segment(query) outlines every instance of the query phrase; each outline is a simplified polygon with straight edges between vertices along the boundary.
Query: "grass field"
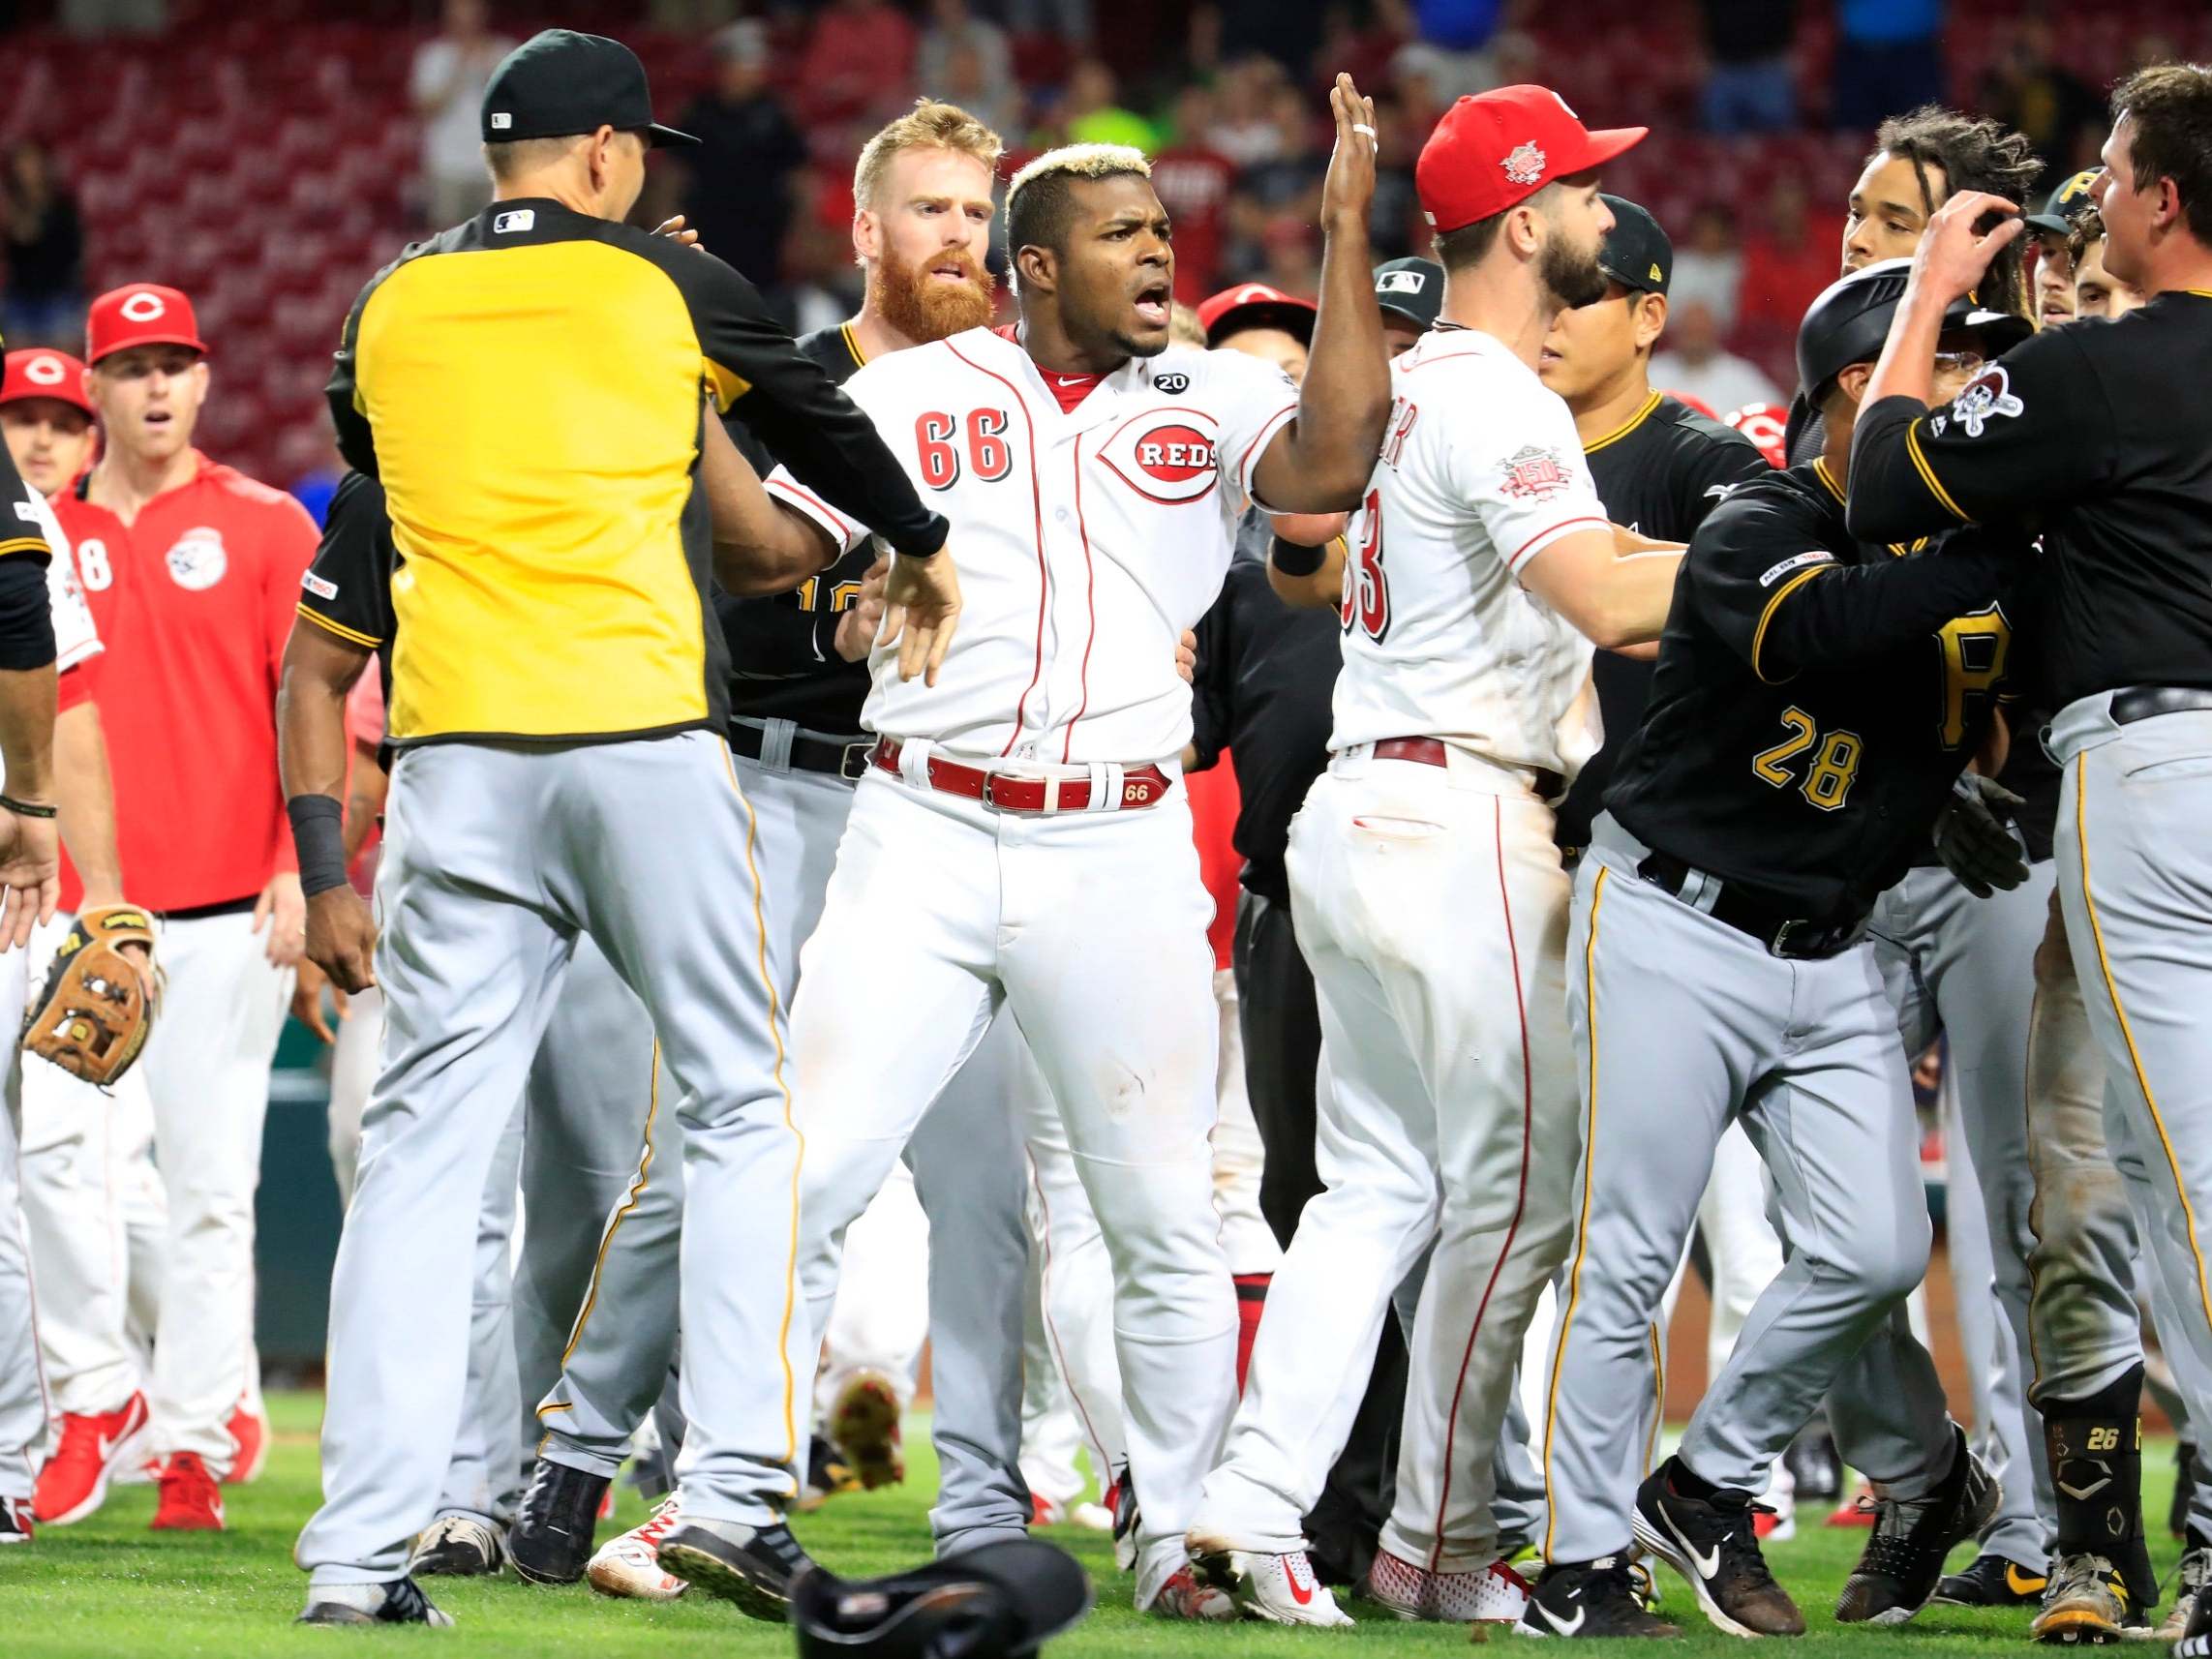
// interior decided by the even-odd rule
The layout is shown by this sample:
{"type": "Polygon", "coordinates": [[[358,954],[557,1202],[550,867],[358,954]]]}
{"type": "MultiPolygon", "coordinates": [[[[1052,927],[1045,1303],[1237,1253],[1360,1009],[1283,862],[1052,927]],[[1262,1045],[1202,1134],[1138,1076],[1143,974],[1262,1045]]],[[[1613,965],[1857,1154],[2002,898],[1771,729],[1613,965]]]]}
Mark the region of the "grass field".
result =
{"type": "MultiPolygon", "coordinates": [[[[223,1535],[161,1536],[146,1531],[154,1501],[151,1488],[121,1489],[95,1518],[70,1528],[43,1528],[32,1546],[0,1552],[0,1651],[13,1659],[88,1656],[246,1656],[309,1652],[358,1642],[436,1642],[439,1652],[634,1659],[711,1654],[725,1659],[790,1652],[788,1633],[742,1617],[726,1605],[691,1597],[668,1606],[605,1601],[584,1587],[535,1589],[516,1580],[432,1583],[436,1600],[458,1618],[453,1631],[340,1632],[292,1628],[306,1582],[288,1559],[295,1533],[318,1496],[314,1434],[320,1398],[293,1393],[270,1397],[278,1435],[264,1477],[251,1488],[227,1490],[231,1529],[223,1535]]],[[[1113,1571],[1109,1545],[1098,1534],[1061,1527],[1055,1537],[1086,1561],[1099,1587],[1098,1611],[1050,1650],[1055,1656],[1315,1654],[1331,1647],[1411,1655],[1459,1651],[1469,1642],[1466,1627],[1403,1625],[1353,1602],[1362,1623],[1355,1632],[1286,1631],[1256,1625],[1197,1628],[1141,1618],[1130,1609],[1131,1581],[1113,1571]]],[[[1825,1528],[1809,1514],[1798,1539],[1770,1552],[1775,1568],[1808,1616],[1806,1645],[1837,1654],[1988,1654],[2024,1647],[2026,1615],[1934,1609],[1902,1630],[1838,1629],[1828,1614],[1864,1533],[1825,1528]]],[[[860,1576],[909,1564],[925,1553],[932,1469],[924,1440],[914,1448],[910,1482],[884,1493],[840,1498],[797,1526],[808,1549],[835,1570],[860,1576]]],[[[1690,1632],[1673,1650],[1741,1651],[1700,1620],[1685,1586],[1661,1570],[1667,1612],[1690,1632]]],[[[2172,1460],[2166,1447],[2145,1456],[2153,1514],[2163,1516],[2172,1460]]],[[[625,1488],[619,1517],[600,1536],[643,1519],[643,1508],[625,1488]]],[[[2176,1549],[2160,1537],[2160,1570],[2170,1571],[2176,1549]]]]}

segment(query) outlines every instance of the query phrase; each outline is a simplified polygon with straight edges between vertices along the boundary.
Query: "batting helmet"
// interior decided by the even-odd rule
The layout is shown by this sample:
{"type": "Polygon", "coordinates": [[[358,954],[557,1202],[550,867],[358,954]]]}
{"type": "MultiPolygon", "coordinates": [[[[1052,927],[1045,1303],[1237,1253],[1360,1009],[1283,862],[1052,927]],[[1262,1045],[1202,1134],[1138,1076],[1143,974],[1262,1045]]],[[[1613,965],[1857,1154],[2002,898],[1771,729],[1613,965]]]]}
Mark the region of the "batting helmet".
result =
{"type": "MultiPolygon", "coordinates": [[[[1830,382],[1847,366],[1875,361],[1880,355],[1897,306],[1904,295],[1911,267],[1909,258],[1897,258],[1872,264],[1845,275],[1815,298],[1798,331],[1796,353],[1801,394],[1816,408],[1830,382]]],[[[1954,302],[1945,315],[1944,332],[1968,331],[1981,337],[1985,354],[1993,358],[2030,336],[2033,324],[2012,314],[1985,310],[1966,297],[1954,302]]]]}
{"type": "Polygon", "coordinates": [[[1074,1556],[1043,1541],[1017,1540],[972,1550],[895,1576],[862,1582],[844,1582],[817,1567],[806,1569],[792,1584],[790,1615],[802,1659],[1028,1659],[1048,1639],[1076,1622],[1092,1605],[1091,1582],[1074,1556]]]}

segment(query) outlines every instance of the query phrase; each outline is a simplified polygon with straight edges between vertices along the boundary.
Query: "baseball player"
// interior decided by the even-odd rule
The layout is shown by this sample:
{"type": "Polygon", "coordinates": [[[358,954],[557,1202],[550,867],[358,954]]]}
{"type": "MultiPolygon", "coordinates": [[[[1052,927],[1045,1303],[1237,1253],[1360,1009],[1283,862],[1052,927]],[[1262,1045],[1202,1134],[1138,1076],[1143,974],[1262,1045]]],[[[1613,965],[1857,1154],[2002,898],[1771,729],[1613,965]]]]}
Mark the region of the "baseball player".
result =
{"type": "MultiPolygon", "coordinates": [[[[2195,402],[2180,396],[2208,337],[2201,289],[2212,287],[2212,177],[2193,136],[2212,112],[2212,71],[2180,65],[2138,72],[2114,91],[2115,124],[2093,195],[2106,230],[2106,268],[2151,297],[2116,323],[2053,330],[2007,354],[1942,409],[1917,357],[1947,296],[1969,289],[2018,233],[2010,205],[1986,196],[1954,196],[1932,222],[1870,396],[1863,441],[1854,445],[1853,524],[1868,533],[1916,533],[1973,518],[2032,516],[2041,528],[2051,589],[2041,668],[2057,710],[2047,747],[2065,770],[2054,848],[2064,928],[2106,1071],[2106,1128],[2149,1260],[2173,1302],[2169,1347],[2195,1349],[2197,1376],[2212,1375],[2212,1310],[2196,1221],[2208,1191],[2195,1127],[2208,1073],[2197,1013],[2207,915],[2188,860],[2199,818],[2212,621],[2202,601],[2204,538],[2196,482],[2204,442],[2195,402]]],[[[2143,1599],[2133,1581],[2117,1595],[2106,1580],[2140,1552],[2138,1433],[2140,1356],[2123,1342],[2085,1344],[2063,1388],[2045,1372],[2036,1395],[2059,1494],[2058,1539],[2039,1632],[2059,1640],[2109,1639],[2143,1599]]],[[[2178,1652],[2195,1654],[2212,1635],[2212,1611],[2200,1596],[2178,1652]]],[[[2077,1199],[2068,1189],[2038,1185],[2043,1218],[2077,1199]]],[[[2197,1422],[2212,1402],[2189,1402],[2197,1422]]]]}
{"type": "Polygon", "coordinates": [[[175,289],[136,283],[97,297],[88,313],[86,387],[100,413],[101,456],[55,504],[104,641],[127,670],[102,676],[96,688],[112,766],[120,856],[137,900],[157,914],[168,989],[142,1066],[169,1209],[165,1286],[152,1373],[147,1451],[161,1463],[156,1529],[221,1529],[220,1480],[246,1472],[259,1458],[259,1421],[233,1426],[259,1389],[252,1340],[254,1204],[270,1068],[300,947],[303,907],[277,794],[261,786],[275,765],[273,703],[292,595],[316,543],[315,527],[295,501],[200,455],[192,441],[210,377],[191,300],[175,289]]]}
{"type": "Polygon", "coordinates": [[[1392,1292],[1435,1242],[1413,1327],[1396,1499],[1369,1583],[1404,1617],[1470,1619],[1514,1586],[1499,1573],[1492,1465],[1524,1328],[1565,1245],[1571,1143],[1561,981],[1566,898],[1550,804],[1596,744],[1589,642],[1628,645],[1656,637],[1676,559],[1621,556],[1659,545],[1616,533],[1591,486],[1566,407],[1535,377],[1541,347],[1559,311],[1604,295],[1600,247],[1613,219],[1597,194],[1597,169],[1643,138],[1643,128],[1591,133],[1548,88],[1518,86],[1457,102],[1423,147],[1415,178],[1446,280],[1439,326],[1390,364],[1395,404],[1344,580],[1344,664],[1335,690],[1332,758],[1291,828],[1288,860],[1298,942],[1315,975],[1331,1086],[1318,1102],[1321,1194],[1309,1203],[1271,1293],[1243,1404],[1189,1536],[1202,1571],[1255,1615],[1292,1623],[1348,1624],[1312,1576],[1299,1527],[1348,1433],[1392,1292]],[[1470,954],[1510,977],[1510,994],[1465,973],[1470,954]]]}
{"type": "Polygon", "coordinates": [[[2042,327],[2057,326],[2075,320],[2078,315],[2075,290],[2075,259],[2069,244],[2076,220],[2093,210],[2091,193],[2098,169],[2080,169],[2049,192],[2040,212],[2024,215],[2037,254],[2033,277],[2037,320],[2042,327]]]}
{"type": "Polygon", "coordinates": [[[2106,233],[2101,216],[2092,208],[2077,217],[2068,238],[2069,267],[2073,274],[2072,290],[2076,317],[2115,318],[2142,306],[2146,297],[2137,287],[2112,278],[2106,261],[2106,233]]]}
{"type": "MultiPolygon", "coordinates": [[[[2008,641],[2015,552],[1974,543],[1909,554],[1857,543],[1842,526],[1850,425],[1904,274],[1893,263],[1846,277],[1816,300],[1799,333],[1800,377],[1830,437],[1820,461],[1737,486],[1693,537],[1661,648],[1649,714],[1623,752],[1577,880],[1567,992],[1586,1115],[1575,1230],[1542,1441],[1550,1512],[1545,1566],[1522,1620],[1534,1635],[1668,1635],[1632,1596],[1625,1564],[1632,1539],[1688,1578],[1709,1618],[1733,1634],[1797,1634],[1803,1620],[1761,1556],[1751,1498],[1837,1373],[1865,1343],[1889,1342],[1919,1387],[1864,1405],[1868,1422],[1836,1425],[1883,1504],[1872,1539],[1836,1610],[1844,1622],[1917,1610],[1934,1588],[1946,1550],[1988,1518],[1997,1490],[1947,1415],[1928,1355],[1886,1321],[1924,1274],[1929,1234],[1905,1070],[1865,926],[1868,909],[1931,826],[1954,778],[1983,744],[2008,641]],[[1723,1128],[1740,1118],[1768,1164],[1788,1254],[1672,1456],[1637,1487],[1643,1436],[1617,1404],[1649,1386],[1650,1320],[1676,1264],[1723,1128]]],[[[1961,382],[1990,335],[2026,324],[1959,304],[1945,320],[1946,373],[1961,382]]]]}
{"type": "MultiPolygon", "coordinates": [[[[1175,769],[1190,730],[1190,693],[1172,668],[1177,632],[1194,625],[1218,591],[1247,498],[1283,511],[1339,511],[1359,493],[1388,407],[1364,252],[1375,151],[1372,108],[1342,75],[1332,93],[1338,143],[1324,186],[1322,299],[1303,391],[1250,357],[1168,348],[1173,255],[1141,153],[1105,144],[1049,151],[1015,177],[1006,203],[1022,320],[1004,334],[979,329],[866,367],[847,384],[909,470],[960,524],[970,608],[941,687],[896,681],[880,648],[865,720],[879,734],[805,961],[793,1022],[806,1154],[801,1210],[809,1292],[827,1297],[843,1230],[875,1191],[921,1114],[1003,1005],[1014,1012],[1056,1101],[1114,1264],[1116,1329],[1133,1477],[1142,1504],[1136,1604],[1169,1616],[1227,1617],[1230,1604],[1192,1578],[1182,1536],[1233,1402],[1237,1317],[1211,1193],[1217,1048],[1202,889],[1175,769]]],[[[857,543],[859,528],[789,492],[778,473],[771,488],[807,513],[837,548],[857,543]]]]}
{"type": "MultiPolygon", "coordinates": [[[[59,895],[59,855],[53,773],[57,640],[41,503],[6,454],[0,454],[0,497],[12,509],[0,529],[0,1007],[11,1011],[28,1009],[27,949],[34,924],[51,918],[59,895]]],[[[0,1068],[0,1545],[24,1545],[33,1537],[33,1483],[47,1430],[48,1408],[39,1363],[38,1337],[27,1249],[15,1191],[20,1113],[16,1074],[20,1050],[11,1040],[0,1068]]]]}
{"type": "Polygon", "coordinates": [[[407,1539],[432,1520],[451,1448],[414,1427],[461,1418],[470,1291],[449,1264],[466,1253],[518,1076],[538,1043],[577,937],[589,934],[649,1010],[677,1091],[697,1211],[684,1238],[684,1486],[692,1522],[781,1581],[805,1561],[776,1511],[794,1494],[809,1327],[792,1277],[798,1157],[746,806],[723,739],[724,646],[704,592],[711,564],[733,590],[777,591],[829,562],[802,528],[773,507],[700,401],[703,384],[717,412],[742,400],[841,504],[882,528],[906,557],[889,591],[907,608],[906,666],[941,660],[959,603],[939,516],[926,512],[865,425],[767,318],[752,289],[717,259],[621,225],[642,189],[648,144],[684,138],[653,124],[644,69],[618,42],[553,29],[511,52],[488,85],[481,116],[497,198],[478,218],[415,247],[372,282],[349,317],[330,392],[344,454],[382,482],[400,556],[389,737],[396,750],[378,892],[381,934],[345,883],[338,769],[288,780],[316,956],[348,991],[373,977],[386,994],[384,1066],[365,1120],[362,1164],[335,1271],[322,1506],[295,1551],[313,1576],[306,1623],[449,1622],[404,1574],[407,1539]],[[686,828],[682,858],[664,851],[668,824],[686,828]],[[386,1339],[403,1322],[418,1339],[398,1351],[386,1339]]]}

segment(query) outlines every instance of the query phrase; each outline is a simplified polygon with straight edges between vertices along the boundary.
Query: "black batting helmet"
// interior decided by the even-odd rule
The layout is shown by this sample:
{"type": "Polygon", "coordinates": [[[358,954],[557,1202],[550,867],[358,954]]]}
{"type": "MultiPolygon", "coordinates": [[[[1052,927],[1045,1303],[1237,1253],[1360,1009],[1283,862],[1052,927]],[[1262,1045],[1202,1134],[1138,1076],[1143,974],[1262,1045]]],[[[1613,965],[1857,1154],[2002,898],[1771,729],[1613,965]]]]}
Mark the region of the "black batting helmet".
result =
{"type": "MultiPolygon", "coordinates": [[[[1879,357],[1907,285],[1912,260],[1900,257],[1872,264],[1841,277],[1813,301],[1801,325],[1795,346],[1801,396],[1816,408],[1829,385],[1842,370],[1856,363],[1871,363],[1879,357]]],[[[1954,302],[1945,315],[1944,332],[1971,331],[1983,339],[1985,355],[1994,357],[2029,337],[2034,327],[2025,319],[2009,313],[1988,311],[1965,297],[1954,302]]]]}
{"type": "Polygon", "coordinates": [[[1027,1659],[1045,1642],[1081,1618],[1091,1606],[1091,1581],[1072,1555],[1044,1541],[1019,1539],[956,1554],[905,1573],[869,1581],[842,1581],[816,1566],[804,1570],[791,1585],[790,1616],[801,1659],[1027,1659]]]}

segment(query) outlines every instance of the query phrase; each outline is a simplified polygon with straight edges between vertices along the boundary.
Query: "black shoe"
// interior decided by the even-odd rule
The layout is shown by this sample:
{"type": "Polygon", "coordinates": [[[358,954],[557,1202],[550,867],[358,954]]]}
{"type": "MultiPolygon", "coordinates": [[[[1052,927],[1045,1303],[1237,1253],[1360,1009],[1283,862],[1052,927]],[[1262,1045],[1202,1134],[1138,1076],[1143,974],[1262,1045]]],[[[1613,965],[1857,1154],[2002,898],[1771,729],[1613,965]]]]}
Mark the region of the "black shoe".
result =
{"type": "Polygon", "coordinates": [[[2176,1477],[2170,1500],[2167,1520],[2170,1534],[2177,1539],[2185,1538],[2197,1483],[2196,1446],[2186,1441],[2178,1444],[2175,1452],[2176,1477]]]}
{"type": "Polygon", "coordinates": [[[1937,1587],[1946,1556],[1954,1546],[1978,1533],[1995,1513],[2002,1493],[1998,1482],[1966,1446],[1964,1434],[1954,1427],[1953,1466],[1926,1495],[1911,1499],[1890,1498],[1877,1490],[1874,1526],[1864,1553],[1838,1597],[1835,1614],[1838,1622],[1903,1623],[1924,1606],[1937,1587]]]}
{"type": "Polygon", "coordinates": [[[1843,1467],[1833,1440],[1825,1427],[1816,1424],[1800,1433],[1785,1452],[1783,1461],[1796,1482],[1796,1495],[1800,1502],[1834,1499],[1842,1494],[1843,1467]]]}
{"type": "Polygon", "coordinates": [[[507,1538],[507,1551],[519,1577],[535,1584],[563,1584],[581,1581],[593,1550],[598,1512],[611,1480],[572,1468],[539,1458],[507,1538]]]}
{"type": "Polygon", "coordinates": [[[1691,1584],[1706,1614],[1716,1626],[1738,1636],[1799,1635],[1805,1631],[1802,1614],[1769,1571],[1756,1537],[1754,1509],[1745,1493],[1723,1490],[1710,1499],[1688,1496],[1676,1490],[1674,1478],[1682,1464],[1671,1457],[1638,1490],[1631,1523],[1637,1544],[1668,1563],[1691,1584]]]}
{"type": "Polygon", "coordinates": [[[1652,1616],[1640,1602],[1624,1557],[1611,1556],[1585,1563],[1560,1563],[1547,1567],[1531,1587],[1514,1633],[1530,1637],[1660,1638],[1681,1636],[1680,1628],[1652,1616]]]}
{"type": "Polygon", "coordinates": [[[2169,1649],[2170,1659],[2212,1659],[2212,1593],[2198,1591],[2183,1638],[2169,1649]]]}
{"type": "Polygon", "coordinates": [[[2029,1569],[2000,1554],[1985,1552],[1961,1572],[1943,1577],[1929,1599],[1931,1604],[2000,1608],[2036,1605],[2040,1603],[2048,1581],[2045,1572],[2029,1569]]]}
{"type": "Polygon", "coordinates": [[[31,1542],[34,1532],[32,1499],[28,1495],[18,1498],[0,1498],[0,1546],[21,1545],[31,1542]]]}
{"type": "Polygon", "coordinates": [[[810,1440],[807,1476],[797,1506],[802,1513],[809,1513],[819,1508],[834,1496],[863,1490],[859,1475],[826,1436],[816,1433],[810,1440]]]}
{"type": "Polygon", "coordinates": [[[454,1618],[434,1606],[410,1577],[403,1577],[381,1584],[382,1600],[373,1613],[347,1602],[312,1600],[294,1623],[324,1626],[346,1626],[383,1623],[413,1623],[441,1628],[452,1627],[454,1618]]]}
{"type": "Polygon", "coordinates": [[[811,1562],[786,1525],[779,1523],[758,1529],[730,1523],[687,1522],[665,1536],[658,1547],[659,1565],[668,1573],[734,1604],[750,1616],[780,1623],[788,1616],[790,1582],[811,1562]]]}
{"type": "Polygon", "coordinates": [[[500,1533],[473,1516],[451,1515],[442,1517],[417,1538],[406,1568],[409,1577],[439,1576],[464,1577],[499,1575],[505,1560],[505,1551],[500,1533]]]}

